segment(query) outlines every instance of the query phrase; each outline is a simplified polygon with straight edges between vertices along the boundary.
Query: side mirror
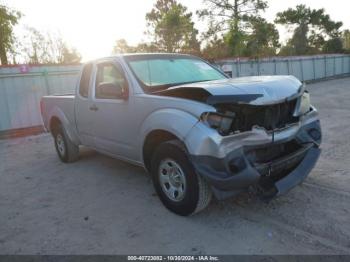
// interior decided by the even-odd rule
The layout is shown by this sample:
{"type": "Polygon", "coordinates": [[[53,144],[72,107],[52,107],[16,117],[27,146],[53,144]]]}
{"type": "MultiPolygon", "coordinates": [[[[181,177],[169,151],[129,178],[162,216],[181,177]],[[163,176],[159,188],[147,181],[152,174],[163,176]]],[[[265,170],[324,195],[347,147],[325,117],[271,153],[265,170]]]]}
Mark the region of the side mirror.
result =
{"type": "Polygon", "coordinates": [[[103,82],[99,84],[96,89],[96,98],[107,99],[126,99],[128,98],[127,89],[121,85],[119,84],[111,83],[107,82],[103,82]]]}

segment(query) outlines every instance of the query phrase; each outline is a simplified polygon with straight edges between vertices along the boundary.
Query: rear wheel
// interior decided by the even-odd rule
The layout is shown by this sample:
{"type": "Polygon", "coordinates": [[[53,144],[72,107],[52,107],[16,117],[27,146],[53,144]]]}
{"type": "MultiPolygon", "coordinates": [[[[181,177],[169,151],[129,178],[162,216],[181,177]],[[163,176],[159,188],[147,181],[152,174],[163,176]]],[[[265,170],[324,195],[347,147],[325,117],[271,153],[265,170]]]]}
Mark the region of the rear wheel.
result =
{"type": "Polygon", "coordinates": [[[76,161],[79,157],[79,146],[75,145],[69,138],[61,124],[59,124],[53,131],[54,140],[55,144],[56,151],[61,161],[67,163],[76,161]]]}
{"type": "Polygon", "coordinates": [[[200,175],[197,175],[191,163],[181,142],[177,140],[172,140],[161,144],[156,150],[152,159],[152,168],[151,170],[153,182],[155,189],[162,202],[168,209],[177,214],[184,216],[190,215],[198,212],[204,209],[210,202],[212,194],[210,188],[200,175]]]}

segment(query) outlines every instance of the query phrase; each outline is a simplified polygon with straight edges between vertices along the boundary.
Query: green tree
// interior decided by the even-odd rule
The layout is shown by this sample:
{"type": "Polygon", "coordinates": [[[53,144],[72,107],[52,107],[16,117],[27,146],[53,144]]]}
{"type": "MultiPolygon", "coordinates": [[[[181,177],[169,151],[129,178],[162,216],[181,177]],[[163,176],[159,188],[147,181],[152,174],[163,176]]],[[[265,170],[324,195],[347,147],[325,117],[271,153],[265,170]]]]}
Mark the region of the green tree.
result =
{"type": "Polygon", "coordinates": [[[61,64],[79,64],[81,61],[82,57],[80,53],[78,52],[76,48],[71,48],[66,45],[65,42],[62,48],[62,54],[61,59],[58,60],[58,63],[61,64]]]}
{"type": "Polygon", "coordinates": [[[148,33],[153,37],[154,44],[159,51],[174,52],[196,52],[199,48],[199,44],[196,38],[198,31],[194,28],[194,24],[192,20],[192,13],[187,11],[187,8],[179,3],[175,0],[157,0],[153,8],[146,16],[147,25],[149,29],[148,33]]]}
{"type": "Polygon", "coordinates": [[[244,50],[244,55],[251,57],[260,57],[274,55],[276,54],[276,49],[280,47],[279,40],[279,33],[274,24],[267,22],[264,18],[258,17],[252,17],[248,26],[250,30],[249,34],[246,37],[246,46],[244,50]]]}
{"type": "Polygon", "coordinates": [[[147,53],[158,52],[159,50],[157,46],[153,43],[139,43],[135,48],[135,52],[142,53],[147,53]]]}
{"type": "Polygon", "coordinates": [[[340,37],[336,37],[338,38],[333,38],[325,42],[322,49],[323,53],[342,53],[344,52],[342,40],[340,37]]]}
{"type": "Polygon", "coordinates": [[[138,45],[134,46],[129,45],[125,39],[120,39],[118,40],[117,40],[114,47],[113,46],[112,54],[134,53],[143,53],[156,52],[158,51],[157,47],[153,44],[145,43],[139,43],[138,45]]]}
{"type": "MultiPolygon", "coordinates": [[[[339,30],[342,25],[342,22],[336,22],[330,19],[330,15],[326,14],[324,9],[311,9],[303,5],[299,5],[294,8],[290,8],[285,11],[277,13],[275,23],[281,24],[290,27],[295,27],[293,35],[287,44],[289,50],[291,50],[292,54],[299,55],[308,54],[322,51],[328,40],[339,38],[340,34],[339,30]]],[[[334,43],[338,40],[328,42],[328,46],[335,46],[330,43],[334,43]]]]}
{"type": "Polygon", "coordinates": [[[121,39],[117,40],[114,47],[113,48],[112,53],[115,54],[131,53],[135,53],[136,51],[136,47],[130,46],[125,39],[121,39]]]}
{"type": "Polygon", "coordinates": [[[221,38],[216,37],[215,35],[203,49],[201,55],[206,59],[210,61],[214,61],[216,59],[222,59],[230,57],[231,55],[230,49],[227,43],[221,38]]]}
{"type": "Polygon", "coordinates": [[[5,6],[1,5],[0,6],[0,60],[2,65],[4,65],[8,64],[8,60],[7,55],[10,52],[14,52],[13,47],[15,40],[13,30],[13,28],[18,22],[21,17],[21,13],[15,10],[13,10],[5,6]]]}
{"type": "Polygon", "coordinates": [[[196,11],[200,18],[208,20],[208,31],[204,34],[204,38],[207,39],[214,36],[219,37],[223,37],[225,41],[229,46],[231,55],[242,55],[245,48],[245,43],[247,36],[247,27],[253,19],[259,16],[260,12],[265,10],[267,7],[267,2],[263,0],[203,0],[206,6],[203,10],[196,11]]]}
{"type": "Polygon", "coordinates": [[[28,27],[26,35],[28,36],[24,40],[22,46],[22,53],[25,58],[27,63],[36,64],[73,64],[80,63],[81,59],[81,56],[75,48],[70,48],[63,39],[60,35],[56,35],[48,33],[44,34],[34,28],[28,27]]]}

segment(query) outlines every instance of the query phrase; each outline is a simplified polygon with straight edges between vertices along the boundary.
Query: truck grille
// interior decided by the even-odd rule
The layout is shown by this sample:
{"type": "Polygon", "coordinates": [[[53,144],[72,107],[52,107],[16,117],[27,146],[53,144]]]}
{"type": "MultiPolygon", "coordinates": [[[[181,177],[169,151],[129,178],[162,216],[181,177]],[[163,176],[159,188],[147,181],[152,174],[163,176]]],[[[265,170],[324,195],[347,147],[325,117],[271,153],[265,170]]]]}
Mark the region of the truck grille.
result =
{"type": "Polygon", "coordinates": [[[242,132],[251,130],[253,126],[258,126],[263,127],[267,130],[271,130],[285,127],[288,123],[289,124],[297,122],[300,118],[292,116],[295,110],[297,99],[292,100],[281,103],[273,105],[260,106],[244,105],[225,105],[222,109],[230,111],[236,114],[235,120],[232,126],[232,131],[240,131],[242,132]]]}

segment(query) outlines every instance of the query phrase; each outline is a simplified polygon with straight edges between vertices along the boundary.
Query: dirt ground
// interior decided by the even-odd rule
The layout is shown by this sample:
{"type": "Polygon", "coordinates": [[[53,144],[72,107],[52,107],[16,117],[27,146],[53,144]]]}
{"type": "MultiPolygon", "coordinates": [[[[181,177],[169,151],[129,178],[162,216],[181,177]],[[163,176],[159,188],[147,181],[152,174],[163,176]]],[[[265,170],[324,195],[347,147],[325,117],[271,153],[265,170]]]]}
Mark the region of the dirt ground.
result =
{"type": "Polygon", "coordinates": [[[179,217],[166,210],[156,196],[149,177],[143,169],[99,154],[86,148],[82,150],[80,161],[69,165],[61,163],[56,155],[51,136],[47,134],[36,136],[0,141],[0,254],[195,254],[350,254],[350,78],[346,78],[312,84],[307,87],[312,94],[312,102],[319,109],[324,134],[323,151],[320,161],[305,182],[284,196],[266,204],[253,197],[245,195],[222,202],[213,201],[207,210],[193,217],[179,217]]]}

